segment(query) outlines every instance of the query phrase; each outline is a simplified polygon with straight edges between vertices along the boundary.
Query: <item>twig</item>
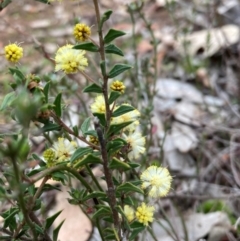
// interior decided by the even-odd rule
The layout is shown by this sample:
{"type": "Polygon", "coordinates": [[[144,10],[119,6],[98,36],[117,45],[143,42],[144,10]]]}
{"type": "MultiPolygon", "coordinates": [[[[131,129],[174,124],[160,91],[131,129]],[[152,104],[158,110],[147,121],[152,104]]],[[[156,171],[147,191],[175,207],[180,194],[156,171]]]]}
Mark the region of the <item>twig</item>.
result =
{"type": "Polygon", "coordinates": [[[108,155],[107,151],[106,142],[104,138],[102,130],[98,122],[95,122],[94,124],[98,137],[101,148],[101,152],[103,161],[103,164],[106,181],[108,188],[108,193],[109,202],[111,209],[113,213],[113,219],[115,228],[120,231],[120,226],[118,213],[116,209],[116,197],[114,185],[111,172],[108,167],[108,155]]]}
{"type": "MultiPolygon", "coordinates": [[[[230,164],[234,180],[238,187],[240,187],[240,179],[238,173],[236,169],[234,157],[235,149],[236,145],[233,145],[234,140],[237,136],[238,135],[233,135],[231,136],[230,145],[230,164]]],[[[239,147],[239,144],[238,145],[239,147]]]]}
{"type": "Polygon", "coordinates": [[[87,141],[84,137],[80,136],[76,136],[74,132],[58,117],[53,111],[51,111],[51,115],[55,121],[56,122],[65,130],[70,134],[76,137],[80,140],[84,142],[93,148],[97,150],[101,149],[97,146],[87,141]]]}

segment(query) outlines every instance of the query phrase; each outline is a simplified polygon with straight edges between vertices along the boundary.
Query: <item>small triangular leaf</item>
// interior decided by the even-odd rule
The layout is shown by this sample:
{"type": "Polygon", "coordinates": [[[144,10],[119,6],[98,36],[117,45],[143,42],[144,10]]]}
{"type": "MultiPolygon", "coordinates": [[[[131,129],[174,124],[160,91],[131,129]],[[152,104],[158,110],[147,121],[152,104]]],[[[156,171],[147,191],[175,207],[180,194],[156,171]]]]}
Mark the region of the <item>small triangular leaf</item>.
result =
{"type": "Polygon", "coordinates": [[[78,168],[84,166],[88,164],[101,164],[102,162],[101,158],[97,157],[98,156],[91,154],[89,154],[81,160],[80,160],[76,162],[78,163],[74,164],[74,168],[78,168]]]}
{"type": "Polygon", "coordinates": [[[131,167],[126,163],[114,157],[110,163],[109,166],[110,169],[114,169],[121,170],[125,171],[131,169],[131,167]]]}
{"type": "Polygon", "coordinates": [[[54,105],[53,109],[58,117],[61,117],[62,110],[61,109],[61,99],[62,95],[63,94],[59,93],[56,98],[53,104],[54,104],[54,105]]]}
{"type": "Polygon", "coordinates": [[[85,134],[88,130],[90,126],[90,124],[91,118],[89,117],[86,119],[85,119],[81,126],[81,128],[80,128],[83,134],[85,135],[85,134]]]}
{"type": "Polygon", "coordinates": [[[105,46],[105,53],[110,54],[115,54],[120,56],[124,56],[124,55],[121,49],[119,49],[116,45],[112,44],[108,44],[110,45],[105,46]]]}
{"type": "Polygon", "coordinates": [[[102,88],[98,85],[94,83],[94,84],[89,85],[83,89],[83,92],[86,93],[91,93],[89,92],[98,93],[103,93],[102,88]]]}
{"type": "Polygon", "coordinates": [[[53,234],[53,241],[57,241],[58,239],[58,235],[61,228],[65,220],[64,220],[56,227],[58,228],[54,229],[53,234]]]}
{"type": "Polygon", "coordinates": [[[50,228],[57,217],[61,214],[62,210],[56,213],[50,217],[46,219],[44,230],[45,228],[46,230],[50,228]]]}
{"type": "Polygon", "coordinates": [[[112,114],[112,117],[117,117],[122,115],[128,112],[135,110],[135,108],[129,105],[122,105],[116,109],[112,114]]]}
{"type": "Polygon", "coordinates": [[[81,43],[74,46],[73,49],[86,50],[92,52],[98,52],[99,50],[99,48],[91,42],[87,42],[85,43],[81,43]]]}
{"type": "Polygon", "coordinates": [[[112,29],[110,29],[104,38],[104,43],[107,44],[114,40],[115,39],[126,34],[126,33],[123,32],[118,30],[112,29]]]}
{"type": "Polygon", "coordinates": [[[110,94],[109,101],[110,106],[120,95],[121,97],[121,93],[118,91],[112,91],[110,94]]]}
{"type": "Polygon", "coordinates": [[[124,64],[116,64],[110,71],[108,75],[109,78],[113,78],[117,76],[127,70],[131,68],[132,68],[132,66],[124,64]]]}
{"type": "Polygon", "coordinates": [[[117,191],[130,192],[137,192],[142,194],[144,193],[143,190],[129,182],[125,182],[127,183],[124,183],[117,187],[117,191]]]}
{"type": "Polygon", "coordinates": [[[75,151],[71,157],[70,162],[72,162],[78,159],[91,152],[92,152],[92,148],[88,147],[81,147],[79,148],[75,151]]]}

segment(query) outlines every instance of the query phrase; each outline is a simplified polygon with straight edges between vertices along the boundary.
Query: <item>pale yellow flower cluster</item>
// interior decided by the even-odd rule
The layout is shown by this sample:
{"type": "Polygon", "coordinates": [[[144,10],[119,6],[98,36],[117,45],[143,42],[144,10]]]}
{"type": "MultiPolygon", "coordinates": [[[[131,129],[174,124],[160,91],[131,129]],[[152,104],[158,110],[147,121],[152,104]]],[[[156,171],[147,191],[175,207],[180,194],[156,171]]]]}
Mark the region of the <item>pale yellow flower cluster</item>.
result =
{"type": "MultiPolygon", "coordinates": [[[[122,115],[115,117],[114,116],[111,120],[111,125],[119,125],[125,123],[132,123],[123,129],[124,133],[122,135],[123,139],[125,139],[129,145],[130,146],[130,150],[128,154],[128,158],[131,160],[140,158],[140,154],[143,154],[145,151],[145,137],[142,136],[141,133],[137,128],[139,124],[140,112],[136,109],[133,110],[128,112],[122,115]]],[[[94,103],[90,106],[92,113],[100,113],[105,114],[106,110],[105,103],[105,101],[102,95],[98,95],[95,99],[94,103]]],[[[120,107],[125,106],[131,106],[128,104],[123,104],[120,106],[115,106],[113,109],[113,105],[110,105],[110,109],[113,111],[117,111],[120,107]]]]}
{"type": "Polygon", "coordinates": [[[56,66],[55,67],[55,71],[57,71],[61,70],[65,72],[67,74],[75,73],[79,71],[83,71],[88,64],[88,62],[86,58],[84,57],[85,53],[85,51],[81,50],[72,49],[73,45],[68,44],[64,46],[59,48],[56,54],[55,58],[55,62],[56,66]]]}
{"type": "Polygon", "coordinates": [[[54,142],[53,147],[48,149],[44,151],[43,156],[46,162],[48,167],[50,167],[54,166],[59,163],[70,160],[71,157],[77,147],[77,143],[74,141],[70,141],[66,139],[60,137],[57,142],[54,142]]]}
{"type": "MultiPolygon", "coordinates": [[[[144,189],[149,189],[148,195],[153,198],[157,198],[162,197],[167,195],[171,187],[172,177],[169,172],[167,168],[161,167],[153,166],[148,167],[141,175],[140,178],[142,182],[142,184],[141,188],[144,189]]],[[[153,221],[154,210],[155,211],[154,207],[143,202],[137,209],[134,213],[134,209],[128,205],[124,205],[124,213],[128,221],[131,222],[136,218],[138,221],[146,226],[148,226],[149,223],[153,221]]]]}

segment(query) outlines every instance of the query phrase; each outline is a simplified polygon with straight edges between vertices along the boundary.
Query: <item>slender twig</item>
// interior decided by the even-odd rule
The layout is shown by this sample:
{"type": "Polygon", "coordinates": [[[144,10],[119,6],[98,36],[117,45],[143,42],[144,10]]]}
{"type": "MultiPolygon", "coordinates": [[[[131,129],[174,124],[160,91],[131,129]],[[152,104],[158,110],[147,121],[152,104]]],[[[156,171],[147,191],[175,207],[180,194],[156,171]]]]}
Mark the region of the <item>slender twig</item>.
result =
{"type": "Polygon", "coordinates": [[[93,44],[99,48],[99,46],[97,42],[89,36],[88,37],[88,38],[93,44]]]}
{"type": "Polygon", "coordinates": [[[80,71],[80,72],[85,78],[91,82],[96,84],[97,85],[99,84],[97,83],[87,74],[83,71],[80,71]]]}
{"type": "MultiPolygon", "coordinates": [[[[111,171],[108,166],[109,162],[108,158],[107,145],[108,140],[105,136],[110,126],[111,117],[111,113],[108,98],[108,77],[106,73],[102,73],[103,75],[103,87],[102,85],[103,94],[105,102],[106,114],[106,124],[104,132],[98,123],[94,122],[95,128],[97,133],[101,148],[101,153],[102,155],[104,172],[108,189],[108,192],[107,192],[109,200],[110,207],[112,211],[113,215],[113,221],[115,229],[118,230],[118,234],[120,237],[120,226],[119,217],[118,213],[116,209],[116,205],[117,205],[115,189],[114,184],[112,179],[112,175],[111,171]]],[[[105,63],[106,62],[105,55],[104,42],[103,37],[102,26],[99,7],[98,0],[93,0],[96,16],[98,26],[99,46],[99,52],[101,57],[101,61],[105,63]]]]}
{"type": "Polygon", "coordinates": [[[93,173],[91,169],[88,165],[87,163],[85,166],[92,179],[100,191],[104,191],[103,190],[96,178],[93,173]]]}
{"type": "MultiPolygon", "coordinates": [[[[103,34],[101,26],[101,22],[100,13],[99,7],[98,0],[93,0],[98,26],[99,45],[99,52],[101,57],[101,61],[105,62],[105,52],[104,45],[103,34]]],[[[106,131],[107,131],[110,125],[111,116],[110,105],[109,107],[108,96],[108,77],[104,72],[103,75],[103,87],[102,85],[103,94],[105,102],[106,114],[106,131]]]]}
{"type": "Polygon", "coordinates": [[[32,200],[32,203],[34,206],[34,202],[35,204],[37,198],[39,198],[42,192],[42,188],[43,189],[45,184],[48,180],[50,177],[49,176],[45,176],[42,181],[42,182],[38,188],[32,200]]]}
{"type": "Polygon", "coordinates": [[[28,215],[27,206],[26,208],[25,203],[22,191],[20,186],[22,182],[20,177],[20,171],[15,156],[12,156],[12,161],[14,173],[16,180],[17,185],[18,183],[18,191],[19,189],[18,199],[19,205],[22,212],[25,220],[27,224],[28,224],[33,235],[33,241],[37,241],[37,237],[34,224],[31,220],[28,215]]]}
{"type": "Polygon", "coordinates": [[[100,123],[95,122],[94,124],[98,137],[101,148],[101,152],[103,161],[103,164],[106,181],[108,188],[108,193],[109,202],[113,215],[113,219],[115,228],[120,231],[119,229],[120,227],[118,212],[117,213],[116,206],[117,202],[116,201],[116,197],[114,184],[112,178],[112,174],[109,168],[108,167],[108,154],[106,145],[106,141],[104,138],[102,130],[99,124],[100,123]]]}
{"type": "Polygon", "coordinates": [[[101,149],[99,147],[87,141],[84,137],[80,136],[76,136],[74,132],[58,117],[53,111],[51,111],[51,115],[56,122],[65,130],[70,134],[76,137],[80,140],[84,142],[95,149],[97,150],[101,149]]]}
{"type": "MultiPolygon", "coordinates": [[[[37,217],[33,211],[32,210],[29,214],[30,219],[39,226],[42,227],[42,224],[37,217]]],[[[44,230],[43,240],[48,241],[52,241],[52,240],[48,234],[46,230],[44,230]]]]}

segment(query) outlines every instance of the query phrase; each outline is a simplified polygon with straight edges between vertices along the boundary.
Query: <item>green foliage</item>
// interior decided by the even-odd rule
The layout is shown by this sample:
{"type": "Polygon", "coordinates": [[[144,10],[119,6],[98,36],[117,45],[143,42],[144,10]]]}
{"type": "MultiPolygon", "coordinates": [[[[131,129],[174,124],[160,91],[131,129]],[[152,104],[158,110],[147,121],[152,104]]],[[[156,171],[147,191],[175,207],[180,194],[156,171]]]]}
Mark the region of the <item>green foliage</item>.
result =
{"type": "MultiPolygon", "coordinates": [[[[136,221],[135,213],[140,200],[147,199],[140,185],[139,175],[143,166],[135,160],[130,159],[129,153],[145,149],[136,139],[128,139],[135,130],[125,128],[133,123],[134,119],[124,121],[125,114],[136,109],[129,104],[119,105],[118,101],[127,101],[122,96],[125,88],[124,81],[120,84],[116,81],[116,91],[111,91],[110,80],[133,68],[125,60],[121,63],[116,64],[112,62],[113,55],[124,57],[124,51],[111,42],[126,34],[124,32],[114,29],[108,29],[104,24],[112,16],[112,9],[99,16],[98,6],[94,5],[96,11],[97,21],[95,25],[98,29],[91,28],[98,34],[99,40],[94,40],[89,36],[88,41],[83,43],[75,43],[74,47],[70,49],[63,47],[57,51],[55,61],[56,66],[62,57],[65,62],[58,65],[68,67],[60,70],[69,74],[62,77],[55,73],[49,73],[41,77],[21,70],[23,66],[8,68],[12,80],[10,85],[13,91],[4,96],[0,107],[0,111],[11,111],[11,117],[18,126],[17,131],[0,135],[0,163],[3,168],[0,171],[0,199],[10,204],[4,211],[0,210],[0,215],[4,218],[3,231],[7,234],[0,238],[10,240],[48,240],[57,241],[64,219],[56,228],[55,221],[63,211],[58,210],[51,216],[44,212],[44,208],[41,195],[50,190],[60,191],[62,188],[46,183],[50,178],[70,188],[68,202],[73,205],[80,205],[83,210],[88,213],[91,220],[99,229],[102,240],[123,240],[122,233],[129,240],[133,240],[145,229],[144,225],[136,221]],[[76,111],[80,121],[71,125],[66,121],[66,117],[72,118],[69,108],[64,108],[63,103],[69,103],[67,97],[73,97],[79,100],[81,109],[76,111]],[[91,98],[93,94],[103,97],[99,103],[95,103],[97,113],[90,113],[91,108],[86,105],[86,99],[81,97],[89,92],[91,98]],[[86,62],[87,57],[82,59],[77,57],[78,50],[83,50],[94,56],[94,60],[99,69],[91,69],[91,61],[86,62]],[[32,136],[45,138],[33,154],[32,136]],[[132,209],[133,220],[129,221],[124,205],[129,205],[132,209]],[[84,86],[80,85],[80,81],[75,81],[79,76],[75,73],[82,74],[88,83],[84,86]],[[95,175],[93,168],[100,168],[104,173],[100,176],[95,175]],[[118,124],[112,124],[114,118],[123,116],[118,124]],[[42,88],[40,81],[45,83],[42,88]],[[86,65],[81,67],[82,61],[86,65]],[[76,74],[72,78],[71,74],[76,74]],[[35,184],[40,181],[40,185],[35,184]],[[71,58],[65,61],[70,56],[71,58]]],[[[3,0],[0,4],[1,9],[12,1],[3,0]]],[[[50,4],[48,0],[35,0],[40,2],[50,4]]]]}
{"type": "Polygon", "coordinates": [[[125,171],[131,169],[131,166],[129,164],[122,161],[114,157],[110,163],[109,166],[109,168],[119,170],[125,171]]]}
{"type": "Polygon", "coordinates": [[[110,54],[115,54],[120,56],[124,56],[124,55],[121,49],[119,49],[116,45],[112,44],[108,44],[110,45],[105,46],[105,53],[110,54]]]}
{"type": "Polygon", "coordinates": [[[110,29],[104,38],[104,43],[107,44],[111,42],[115,39],[124,35],[126,34],[124,32],[113,29],[110,29]]]}
{"type": "Polygon", "coordinates": [[[58,226],[58,227],[54,229],[53,234],[53,241],[57,241],[58,239],[58,235],[61,228],[65,220],[63,220],[58,226]]]}
{"type": "Polygon", "coordinates": [[[121,95],[121,93],[116,91],[111,91],[110,96],[108,102],[109,100],[109,104],[111,104],[118,99],[121,95]]]}
{"type": "Polygon", "coordinates": [[[83,92],[88,93],[92,92],[93,93],[102,93],[102,88],[96,84],[94,84],[96,83],[92,84],[88,86],[83,89],[83,92]]]}
{"type": "Polygon", "coordinates": [[[132,66],[124,64],[116,64],[110,71],[108,75],[109,78],[113,78],[119,75],[129,69],[133,67],[132,66]]]}
{"type": "Polygon", "coordinates": [[[46,229],[46,230],[50,228],[55,220],[61,213],[63,211],[60,211],[56,213],[50,217],[46,219],[45,226],[44,224],[44,229],[46,229]]]}
{"type": "Polygon", "coordinates": [[[70,162],[72,162],[83,157],[83,156],[88,154],[92,152],[92,148],[88,147],[81,147],[79,148],[73,153],[71,157],[70,162]]]}
{"type": "Polygon", "coordinates": [[[99,48],[91,42],[86,42],[88,43],[83,43],[75,45],[73,48],[74,49],[84,50],[92,52],[98,52],[99,50],[99,48]]]}
{"type": "Polygon", "coordinates": [[[143,194],[143,190],[132,183],[128,182],[124,183],[118,186],[117,188],[117,192],[122,192],[126,193],[131,192],[136,192],[142,194],[143,194]]]}
{"type": "Polygon", "coordinates": [[[76,163],[74,165],[75,168],[78,168],[84,166],[88,164],[102,164],[102,162],[101,158],[95,155],[91,154],[86,154],[88,155],[84,156],[85,157],[81,159],[76,161],[76,163]]]}
{"type": "Polygon", "coordinates": [[[13,102],[16,98],[16,96],[15,92],[11,92],[6,95],[5,96],[2,102],[0,107],[0,111],[2,111],[6,109],[7,107],[11,106],[13,102]]]}
{"type": "Polygon", "coordinates": [[[13,1],[11,0],[4,0],[0,2],[0,10],[1,10],[6,7],[8,6],[6,5],[8,5],[13,1]]]}
{"type": "Polygon", "coordinates": [[[131,107],[133,106],[126,105],[122,105],[114,111],[112,115],[113,117],[117,117],[129,112],[134,110],[136,108],[131,107]]]}
{"type": "Polygon", "coordinates": [[[62,95],[63,94],[59,93],[56,98],[53,104],[54,104],[54,107],[53,108],[55,112],[58,117],[61,117],[62,113],[61,101],[62,95]]]}

